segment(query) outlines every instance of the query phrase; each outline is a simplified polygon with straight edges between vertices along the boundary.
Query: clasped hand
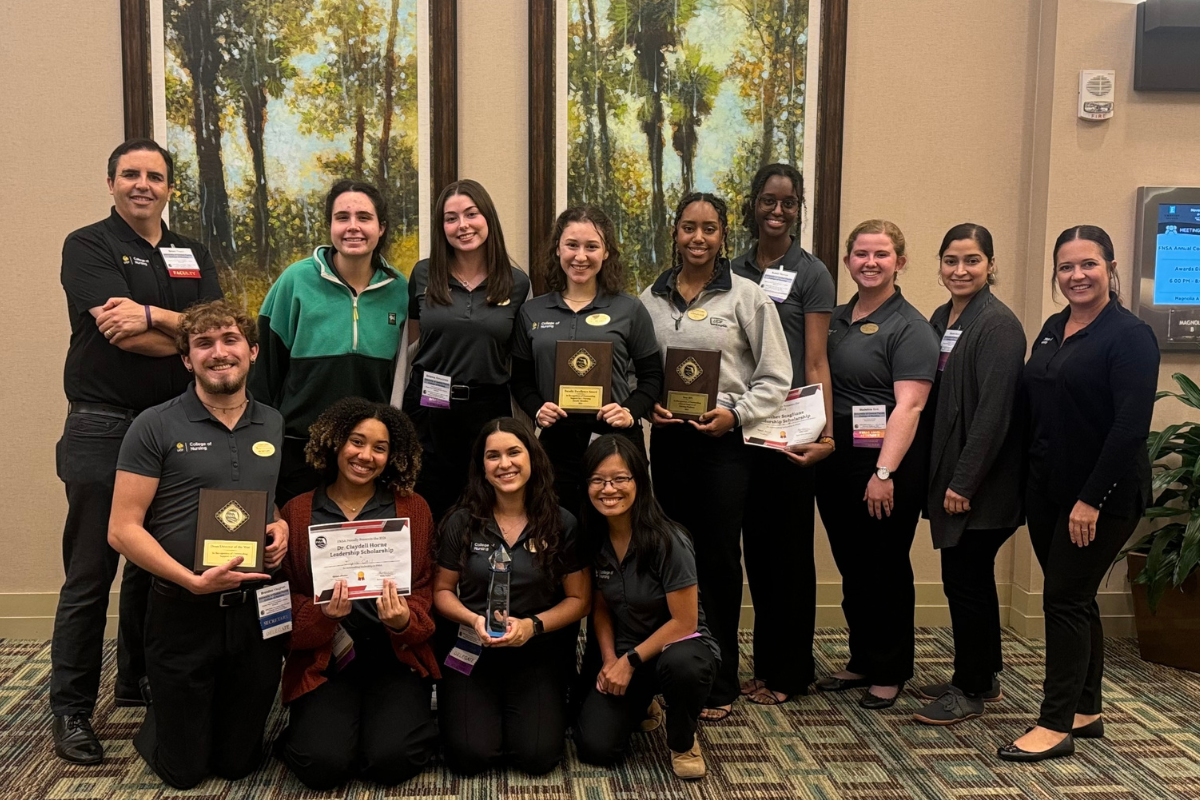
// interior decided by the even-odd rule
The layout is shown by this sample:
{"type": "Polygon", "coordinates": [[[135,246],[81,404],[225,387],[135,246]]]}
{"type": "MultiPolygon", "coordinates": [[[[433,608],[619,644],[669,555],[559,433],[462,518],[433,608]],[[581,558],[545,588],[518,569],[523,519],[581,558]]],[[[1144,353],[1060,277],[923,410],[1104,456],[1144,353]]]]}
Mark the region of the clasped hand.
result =
{"type": "Polygon", "coordinates": [[[597,676],[596,688],[599,692],[616,696],[623,696],[625,693],[634,673],[634,669],[626,656],[622,655],[619,659],[606,659],[603,667],[597,676]]]}
{"type": "Polygon", "coordinates": [[[502,637],[494,638],[489,634],[485,617],[477,614],[473,626],[484,647],[520,647],[535,635],[533,619],[508,617],[506,621],[506,632],[502,637]]]}

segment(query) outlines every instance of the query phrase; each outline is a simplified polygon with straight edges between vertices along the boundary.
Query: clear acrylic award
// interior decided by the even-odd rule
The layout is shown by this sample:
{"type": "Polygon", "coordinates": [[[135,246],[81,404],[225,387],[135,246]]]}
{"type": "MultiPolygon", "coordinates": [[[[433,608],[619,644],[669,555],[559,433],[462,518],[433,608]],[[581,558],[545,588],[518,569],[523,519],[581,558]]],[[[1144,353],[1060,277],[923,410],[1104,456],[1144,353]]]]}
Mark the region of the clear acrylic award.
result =
{"type": "Polygon", "coordinates": [[[507,548],[502,545],[495,549],[489,557],[489,562],[491,571],[488,596],[486,629],[491,638],[501,638],[507,631],[507,622],[509,611],[511,568],[511,556],[507,553],[507,548]]]}

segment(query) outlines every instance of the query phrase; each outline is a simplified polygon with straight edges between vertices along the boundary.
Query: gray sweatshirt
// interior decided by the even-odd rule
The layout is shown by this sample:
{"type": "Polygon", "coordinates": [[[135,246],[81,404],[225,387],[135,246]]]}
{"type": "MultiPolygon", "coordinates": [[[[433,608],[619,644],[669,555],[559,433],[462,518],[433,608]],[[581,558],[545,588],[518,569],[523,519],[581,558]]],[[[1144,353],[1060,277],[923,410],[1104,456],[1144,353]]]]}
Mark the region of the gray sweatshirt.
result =
{"type": "Polygon", "coordinates": [[[773,303],[757,284],[732,272],[728,260],[718,259],[713,278],[691,303],[686,303],[675,289],[676,271],[666,270],[640,297],[650,313],[663,357],[668,347],[721,350],[721,355],[717,405],[733,410],[741,425],[754,425],[777,411],[791,387],[792,373],[789,351],[783,328],[773,303]]]}

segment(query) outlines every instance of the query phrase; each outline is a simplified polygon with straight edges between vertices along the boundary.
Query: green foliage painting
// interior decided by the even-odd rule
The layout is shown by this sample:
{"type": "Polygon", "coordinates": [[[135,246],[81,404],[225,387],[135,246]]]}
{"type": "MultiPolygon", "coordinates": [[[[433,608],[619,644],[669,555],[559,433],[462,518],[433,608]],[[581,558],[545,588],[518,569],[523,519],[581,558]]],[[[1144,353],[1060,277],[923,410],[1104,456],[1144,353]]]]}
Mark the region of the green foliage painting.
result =
{"type": "Polygon", "coordinates": [[[678,199],[692,190],[715,192],[730,203],[730,253],[740,252],[749,241],[741,225],[740,206],[758,167],[781,160],[802,167],[809,0],[569,0],[568,35],[568,202],[600,205],[613,217],[629,273],[629,291],[640,291],[670,264],[670,226],[678,199]]]}
{"type": "Polygon", "coordinates": [[[170,208],[171,227],[204,243],[214,256],[226,294],[256,315],[268,287],[284,268],[329,240],[324,219],[324,196],[336,179],[351,178],[373,182],[387,197],[392,231],[386,258],[407,272],[416,260],[418,247],[417,82],[416,0],[164,0],[167,145],[176,158],[176,193],[170,208]]]}

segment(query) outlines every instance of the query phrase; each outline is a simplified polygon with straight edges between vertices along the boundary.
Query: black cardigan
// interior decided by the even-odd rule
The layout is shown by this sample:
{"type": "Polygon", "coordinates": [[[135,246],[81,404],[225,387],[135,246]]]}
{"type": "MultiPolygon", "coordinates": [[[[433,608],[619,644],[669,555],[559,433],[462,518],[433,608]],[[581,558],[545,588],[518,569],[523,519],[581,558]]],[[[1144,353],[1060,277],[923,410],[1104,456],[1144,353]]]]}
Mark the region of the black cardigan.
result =
{"type": "Polygon", "coordinates": [[[1035,489],[1066,508],[1079,501],[1121,517],[1139,517],[1151,500],[1151,473],[1147,444],[1156,393],[1160,356],[1156,338],[1150,326],[1120,305],[1114,294],[1108,304],[1090,325],[1064,341],[1065,326],[1070,314],[1069,308],[1048,318],[1032,348],[1023,383],[1027,401],[1032,403],[1030,447],[1037,462],[1030,466],[1042,482],[1035,489]]]}
{"type": "MultiPolygon", "coordinates": [[[[963,332],[947,360],[939,381],[936,405],[931,410],[934,416],[930,463],[930,482],[926,508],[935,549],[956,546],[965,530],[1015,528],[1023,522],[1023,485],[1024,443],[1017,405],[1026,348],[1023,326],[1009,308],[984,287],[970,302],[956,324],[963,332]],[[964,514],[947,515],[943,507],[947,487],[970,500],[971,510],[964,514]]],[[[940,337],[946,331],[951,310],[949,302],[936,310],[929,320],[940,337]]]]}

